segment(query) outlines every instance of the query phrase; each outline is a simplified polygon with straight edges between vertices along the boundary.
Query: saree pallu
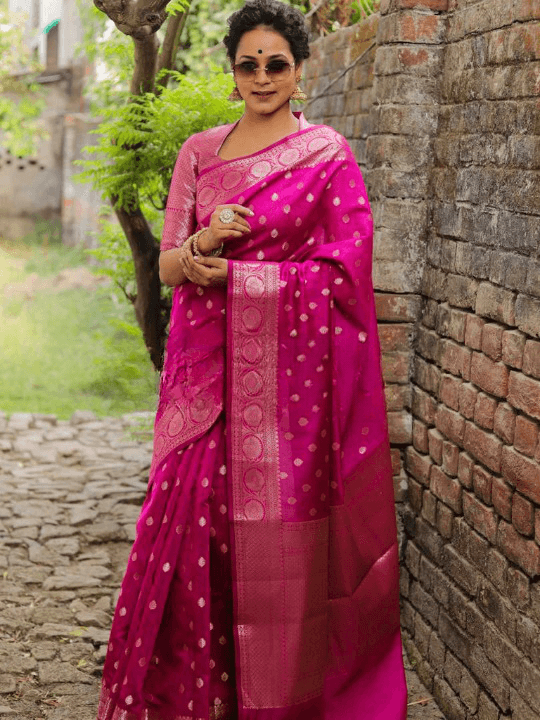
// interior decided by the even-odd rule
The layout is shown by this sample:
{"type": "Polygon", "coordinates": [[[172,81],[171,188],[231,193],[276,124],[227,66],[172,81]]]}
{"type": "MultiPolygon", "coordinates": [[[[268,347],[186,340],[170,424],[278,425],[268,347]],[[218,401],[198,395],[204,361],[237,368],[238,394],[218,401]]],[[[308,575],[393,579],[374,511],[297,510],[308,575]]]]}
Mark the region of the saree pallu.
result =
{"type": "Polygon", "coordinates": [[[99,715],[101,720],[206,720],[219,717],[244,720],[405,720],[406,694],[399,629],[397,548],[392,480],[371,275],[372,217],[360,172],[346,141],[329,127],[304,125],[300,131],[253,156],[220,162],[216,152],[231,127],[203,133],[184,144],[173,178],[165,227],[185,239],[196,226],[205,226],[215,206],[235,202],[253,209],[250,238],[227,242],[224,255],[229,261],[228,289],[183,285],[175,290],[169,341],[161,384],[150,484],[115,615],[105,669],[99,715]],[[195,148],[214,145],[216,160],[201,169],[195,148]]]}

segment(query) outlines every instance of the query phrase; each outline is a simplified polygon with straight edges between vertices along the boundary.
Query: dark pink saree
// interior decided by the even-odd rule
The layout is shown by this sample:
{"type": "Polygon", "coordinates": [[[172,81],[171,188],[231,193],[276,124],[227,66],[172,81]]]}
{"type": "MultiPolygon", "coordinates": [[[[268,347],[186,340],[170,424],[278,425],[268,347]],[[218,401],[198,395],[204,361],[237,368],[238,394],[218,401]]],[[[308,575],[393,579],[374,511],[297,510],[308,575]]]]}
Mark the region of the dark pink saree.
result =
{"type": "Polygon", "coordinates": [[[309,126],[301,116],[300,131],[252,156],[224,162],[216,155],[231,126],[196,135],[184,144],[173,175],[162,249],[181,244],[220,204],[237,202],[254,209],[249,240],[229,241],[224,255],[230,260],[228,287],[204,289],[189,283],[176,289],[156,424],[154,457],[149,486],[112,627],[99,711],[99,720],[203,720],[223,718],[246,720],[406,720],[406,694],[399,629],[397,550],[393,492],[371,275],[372,217],[359,169],[345,139],[327,126],[309,126]]]}

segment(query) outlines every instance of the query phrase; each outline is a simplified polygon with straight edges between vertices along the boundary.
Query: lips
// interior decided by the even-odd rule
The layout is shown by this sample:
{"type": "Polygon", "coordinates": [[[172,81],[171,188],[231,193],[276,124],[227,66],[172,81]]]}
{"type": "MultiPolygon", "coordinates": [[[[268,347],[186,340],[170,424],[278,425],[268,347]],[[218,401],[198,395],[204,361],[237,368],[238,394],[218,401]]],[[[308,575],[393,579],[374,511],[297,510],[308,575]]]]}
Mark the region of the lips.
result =
{"type": "Polygon", "coordinates": [[[269,97],[274,94],[275,94],[275,91],[270,91],[272,92],[254,92],[253,94],[260,97],[269,97]]]}

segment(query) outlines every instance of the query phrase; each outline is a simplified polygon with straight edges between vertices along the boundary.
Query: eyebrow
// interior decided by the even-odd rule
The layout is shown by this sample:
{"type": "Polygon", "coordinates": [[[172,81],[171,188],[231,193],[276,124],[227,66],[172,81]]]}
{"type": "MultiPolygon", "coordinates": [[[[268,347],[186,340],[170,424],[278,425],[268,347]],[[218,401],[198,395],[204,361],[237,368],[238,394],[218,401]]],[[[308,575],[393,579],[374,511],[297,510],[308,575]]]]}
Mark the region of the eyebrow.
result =
{"type": "MultiPolygon", "coordinates": [[[[272,59],[280,57],[287,59],[285,55],[282,53],[277,54],[271,55],[269,59],[272,59]]],[[[257,59],[257,57],[256,56],[246,55],[245,54],[239,57],[242,57],[240,58],[257,59]]]]}

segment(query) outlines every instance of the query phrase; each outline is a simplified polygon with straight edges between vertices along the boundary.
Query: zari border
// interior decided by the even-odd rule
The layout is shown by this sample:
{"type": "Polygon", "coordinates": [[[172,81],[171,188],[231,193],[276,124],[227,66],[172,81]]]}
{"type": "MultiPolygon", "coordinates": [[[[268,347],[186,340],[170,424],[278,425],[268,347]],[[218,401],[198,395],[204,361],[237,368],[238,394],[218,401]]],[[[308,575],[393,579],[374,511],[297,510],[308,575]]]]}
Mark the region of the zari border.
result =
{"type": "Polygon", "coordinates": [[[244,708],[278,707],[282,705],[280,675],[286,659],[286,637],[283,529],[281,518],[277,405],[279,265],[270,263],[233,262],[230,278],[231,301],[229,323],[229,385],[232,389],[229,408],[230,458],[236,592],[236,622],[239,675],[239,694],[244,708]]]}
{"type": "Polygon", "coordinates": [[[233,197],[264,180],[273,174],[302,168],[315,167],[332,160],[347,160],[351,154],[344,137],[328,126],[313,126],[272,145],[257,154],[235,159],[202,172],[197,179],[197,200],[198,216],[202,221],[213,208],[228,201],[233,197]]]}

